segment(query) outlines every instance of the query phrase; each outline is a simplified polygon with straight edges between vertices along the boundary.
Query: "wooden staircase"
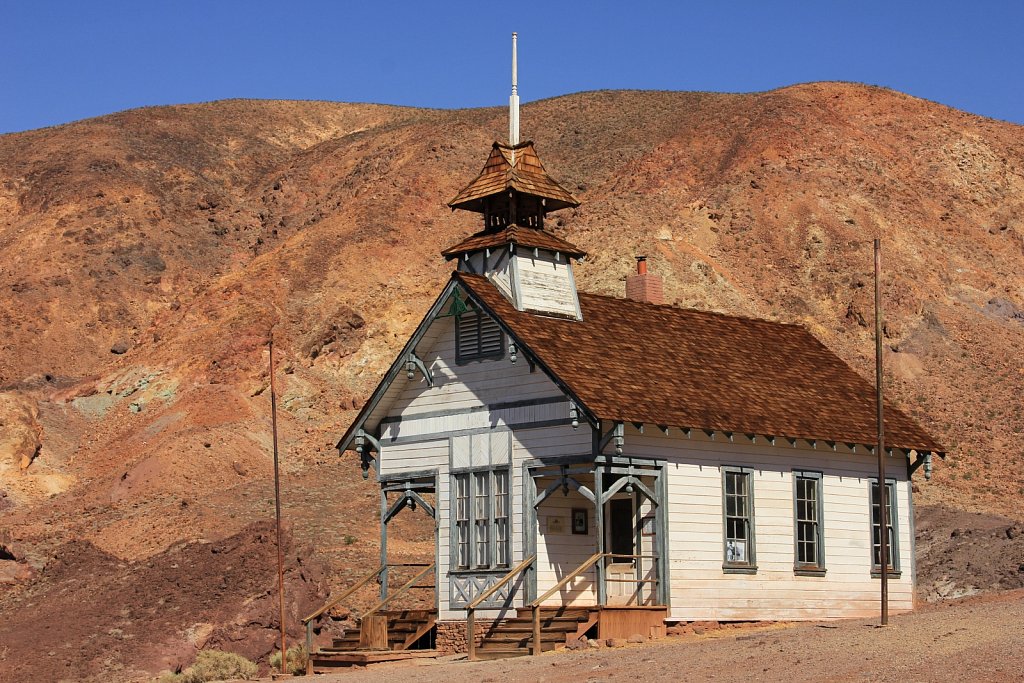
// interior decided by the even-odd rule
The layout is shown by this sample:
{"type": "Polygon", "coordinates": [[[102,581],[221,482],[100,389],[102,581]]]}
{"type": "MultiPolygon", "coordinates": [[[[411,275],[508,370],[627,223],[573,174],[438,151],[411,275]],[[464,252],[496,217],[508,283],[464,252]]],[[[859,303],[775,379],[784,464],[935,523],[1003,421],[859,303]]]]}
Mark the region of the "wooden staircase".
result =
{"type": "Polygon", "coordinates": [[[386,617],[388,650],[361,647],[360,629],[353,629],[340,638],[334,638],[331,646],[318,649],[312,653],[311,659],[314,672],[320,672],[337,667],[355,664],[396,659],[395,652],[421,651],[432,651],[434,646],[435,626],[437,615],[437,610],[392,610],[375,612],[375,616],[386,617]]]}
{"type": "MultiPolygon", "coordinates": [[[[528,608],[518,608],[516,616],[499,622],[488,631],[475,651],[475,658],[479,660],[488,660],[530,655],[533,632],[532,609],[528,608]]],[[[541,651],[552,650],[563,645],[569,640],[576,639],[585,634],[597,624],[599,611],[595,608],[560,606],[540,609],[541,651]]]]}

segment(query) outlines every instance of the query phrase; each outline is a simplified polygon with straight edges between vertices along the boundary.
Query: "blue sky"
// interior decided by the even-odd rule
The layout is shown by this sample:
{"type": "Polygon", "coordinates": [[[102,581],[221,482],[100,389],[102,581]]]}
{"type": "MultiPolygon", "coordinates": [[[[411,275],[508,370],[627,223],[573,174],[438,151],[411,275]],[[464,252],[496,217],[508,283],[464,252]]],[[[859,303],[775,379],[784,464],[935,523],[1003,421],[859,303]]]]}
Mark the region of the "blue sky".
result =
{"type": "Polygon", "coordinates": [[[209,1],[95,1],[0,0],[0,132],[25,130],[142,106],[232,98],[315,99],[442,107],[501,105],[507,103],[510,32],[520,35],[520,93],[524,102],[583,90],[621,88],[749,92],[816,80],[847,80],[882,85],[983,115],[1024,124],[1024,2],[953,1],[891,2],[820,0],[665,2],[446,2],[209,1]]]}

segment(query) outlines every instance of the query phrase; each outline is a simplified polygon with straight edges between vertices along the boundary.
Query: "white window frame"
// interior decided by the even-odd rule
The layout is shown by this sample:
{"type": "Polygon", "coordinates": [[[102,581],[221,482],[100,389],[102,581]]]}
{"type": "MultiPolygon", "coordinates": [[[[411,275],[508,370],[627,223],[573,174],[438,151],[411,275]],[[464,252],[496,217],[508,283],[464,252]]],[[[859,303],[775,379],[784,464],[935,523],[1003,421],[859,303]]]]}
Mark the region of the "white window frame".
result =
{"type": "Polygon", "coordinates": [[[723,531],[723,573],[753,574],[757,572],[756,555],[754,503],[754,469],[744,467],[724,466],[722,470],[722,509],[723,531]],[[745,494],[729,493],[729,481],[731,477],[740,477],[746,486],[745,494]],[[744,527],[745,539],[733,538],[730,534],[730,523],[734,520],[739,520],[744,527]],[[742,500],[746,514],[730,514],[730,510],[737,506],[730,507],[730,500],[737,504],[742,500]],[[735,554],[739,548],[738,541],[744,541],[744,559],[740,561],[735,559],[735,554]]]}
{"type": "MultiPolygon", "coordinates": [[[[887,575],[893,577],[899,577],[901,573],[899,555],[899,536],[897,483],[896,479],[886,478],[885,487],[888,494],[887,506],[889,514],[887,520],[890,541],[888,558],[889,564],[887,575]]],[[[871,573],[872,577],[877,578],[881,577],[880,556],[880,540],[876,498],[876,492],[878,488],[878,479],[873,478],[869,480],[868,493],[869,517],[869,546],[871,573]]]]}
{"type": "Polygon", "coordinates": [[[512,476],[510,464],[497,467],[472,468],[453,471],[451,475],[452,531],[451,571],[457,573],[468,573],[506,569],[511,566],[512,550],[512,533],[511,496],[512,476]],[[502,483],[505,489],[499,492],[502,483]]]}
{"type": "Polygon", "coordinates": [[[824,535],[823,473],[815,471],[793,470],[794,509],[794,574],[805,576],[822,576],[826,574],[824,535]],[[801,499],[801,482],[812,483],[814,498],[809,507],[801,499]],[[808,561],[805,557],[801,557],[801,546],[807,547],[807,543],[812,543],[815,550],[815,561],[808,561]],[[810,518],[802,513],[809,510],[814,518],[810,518]]]}

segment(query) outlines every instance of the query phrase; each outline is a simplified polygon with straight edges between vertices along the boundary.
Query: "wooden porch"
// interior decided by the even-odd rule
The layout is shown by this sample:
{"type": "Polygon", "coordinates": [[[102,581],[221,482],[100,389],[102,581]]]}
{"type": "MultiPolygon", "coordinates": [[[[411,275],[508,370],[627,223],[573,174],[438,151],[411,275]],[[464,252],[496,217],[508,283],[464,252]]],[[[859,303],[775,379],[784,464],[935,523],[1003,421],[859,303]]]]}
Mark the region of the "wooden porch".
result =
{"type": "MultiPolygon", "coordinates": [[[[573,605],[549,606],[544,603],[593,567],[604,565],[609,560],[638,560],[641,556],[621,556],[610,553],[596,553],[569,573],[560,581],[527,605],[516,610],[516,616],[494,622],[483,635],[478,645],[476,641],[476,610],[493,595],[524,572],[531,570],[537,561],[536,555],[527,558],[467,606],[466,635],[469,660],[524,656],[558,648],[583,636],[602,638],[628,638],[636,634],[646,637],[656,637],[664,634],[664,621],[667,616],[667,606],[662,604],[602,605],[585,606],[573,605]]],[[[622,580],[640,583],[652,583],[649,578],[622,580]]]]}

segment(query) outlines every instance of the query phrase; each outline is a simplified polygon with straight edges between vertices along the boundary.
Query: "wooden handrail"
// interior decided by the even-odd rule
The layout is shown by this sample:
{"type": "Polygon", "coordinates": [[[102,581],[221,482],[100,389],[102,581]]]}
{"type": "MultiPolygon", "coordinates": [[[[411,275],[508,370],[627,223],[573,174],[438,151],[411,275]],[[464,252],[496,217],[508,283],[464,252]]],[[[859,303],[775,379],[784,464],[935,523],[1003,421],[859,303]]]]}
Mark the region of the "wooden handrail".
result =
{"type": "MultiPolygon", "coordinates": [[[[532,612],[533,630],[531,646],[532,655],[540,654],[541,650],[540,605],[552,595],[563,588],[570,582],[603,559],[611,558],[626,559],[658,559],[653,555],[629,555],[609,553],[596,553],[567,575],[553,587],[528,605],[532,612]]],[[[648,579],[635,580],[639,583],[649,583],[655,581],[648,579]]]]}
{"type": "Polygon", "coordinates": [[[538,656],[542,651],[540,617],[540,606],[542,602],[566,585],[572,580],[608,555],[604,553],[596,553],[565,577],[557,584],[535,600],[529,606],[532,613],[532,626],[531,653],[538,656]]]}
{"type": "MultiPolygon", "coordinates": [[[[431,563],[423,570],[395,592],[390,594],[385,598],[381,600],[369,610],[364,613],[358,618],[360,621],[377,611],[386,604],[413,587],[415,583],[429,573],[434,570],[436,563],[431,563]]],[[[424,566],[422,565],[405,565],[408,566],[424,566]]]]}
{"type": "Polygon", "coordinates": [[[306,634],[307,669],[306,675],[313,675],[312,662],[313,620],[319,617],[373,579],[381,574],[385,569],[393,567],[424,567],[429,565],[422,563],[390,563],[382,565],[364,577],[336,598],[330,600],[317,610],[303,619],[301,623],[305,626],[306,634]]]}
{"type": "Polygon", "coordinates": [[[387,565],[382,565],[364,577],[335,599],[331,599],[320,608],[308,616],[301,620],[304,625],[305,625],[323,614],[336,605],[383,572],[387,565]]]}
{"type": "Polygon", "coordinates": [[[470,662],[475,660],[475,610],[479,605],[496,592],[499,588],[532,565],[536,560],[536,553],[525,559],[488,589],[482,593],[466,607],[467,613],[466,631],[467,647],[467,658],[470,662]]]}
{"type": "Polygon", "coordinates": [[[534,608],[538,607],[541,603],[566,585],[572,580],[595,564],[608,554],[602,553],[596,553],[566,576],[558,583],[544,594],[532,602],[529,607],[534,608]]]}
{"type": "Polygon", "coordinates": [[[305,624],[320,616],[343,600],[348,597],[358,589],[380,574],[384,569],[394,567],[425,567],[429,565],[423,563],[388,563],[379,567],[356,583],[338,597],[330,600],[317,610],[300,621],[305,624]]]}
{"type": "Polygon", "coordinates": [[[482,593],[464,609],[470,610],[477,608],[480,604],[496,592],[502,586],[507,582],[523,571],[536,561],[536,553],[527,558],[504,576],[488,589],[482,593]]]}

